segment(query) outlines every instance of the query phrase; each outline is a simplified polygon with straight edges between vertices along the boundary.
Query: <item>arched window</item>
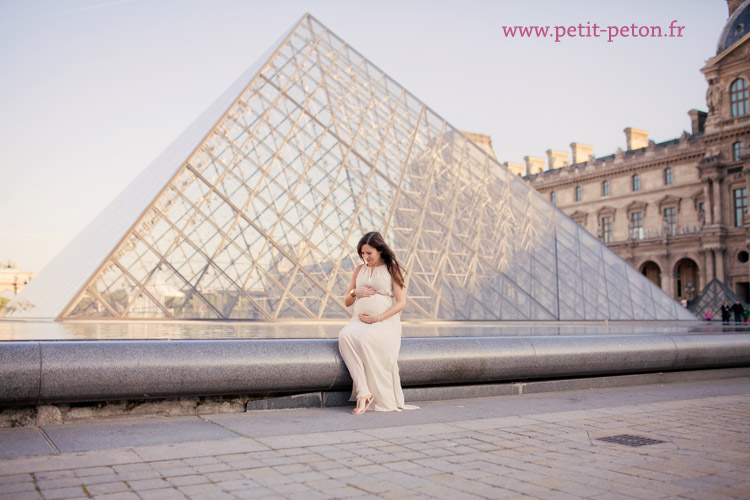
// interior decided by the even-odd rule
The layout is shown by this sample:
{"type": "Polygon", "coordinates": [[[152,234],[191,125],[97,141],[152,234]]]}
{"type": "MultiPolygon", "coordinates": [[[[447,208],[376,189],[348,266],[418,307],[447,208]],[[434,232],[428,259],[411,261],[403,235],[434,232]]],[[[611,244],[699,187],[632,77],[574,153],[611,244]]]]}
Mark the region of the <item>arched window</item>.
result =
{"type": "Polygon", "coordinates": [[[610,184],[608,180],[604,180],[602,184],[602,197],[606,197],[610,196],[610,184]]]}
{"type": "Polygon", "coordinates": [[[640,178],[638,174],[634,174],[632,178],[632,190],[635,191],[639,191],[641,186],[640,185],[640,178]]]}
{"type": "Polygon", "coordinates": [[[550,193],[550,201],[552,205],[556,205],[557,198],[555,190],[550,193]]]}
{"type": "Polygon", "coordinates": [[[641,270],[642,274],[645,276],[658,287],[661,288],[661,271],[659,267],[655,262],[651,261],[647,261],[642,265],[641,270]]]}
{"type": "Polygon", "coordinates": [[[582,188],[581,186],[577,186],[575,189],[575,201],[582,201],[582,188]]]}
{"type": "Polygon", "coordinates": [[[731,113],[731,117],[736,117],[743,116],[748,114],[748,90],[746,81],[742,78],[739,78],[731,84],[730,89],[731,113]]]}
{"type": "Polygon", "coordinates": [[[673,184],[674,181],[673,176],[673,170],[671,167],[667,167],[664,171],[664,175],[665,185],[669,185],[673,184]]]}

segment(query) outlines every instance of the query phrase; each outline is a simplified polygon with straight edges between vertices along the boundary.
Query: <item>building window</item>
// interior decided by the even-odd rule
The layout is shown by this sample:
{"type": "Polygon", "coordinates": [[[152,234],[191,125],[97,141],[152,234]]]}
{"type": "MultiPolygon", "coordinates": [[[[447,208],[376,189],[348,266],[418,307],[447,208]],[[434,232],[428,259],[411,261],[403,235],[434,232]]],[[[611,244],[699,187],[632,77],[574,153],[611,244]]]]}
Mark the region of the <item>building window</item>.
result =
{"type": "Polygon", "coordinates": [[[664,208],[664,228],[667,234],[672,236],[676,235],[677,228],[676,213],[676,207],[664,208]]]}
{"type": "Polygon", "coordinates": [[[748,114],[748,91],[746,81],[740,77],[732,83],[730,87],[731,113],[732,117],[736,117],[743,116],[748,114]]]}
{"type": "Polygon", "coordinates": [[[576,211],[575,213],[571,215],[572,220],[577,224],[582,227],[585,228],[587,218],[587,214],[576,211]]]}
{"type": "Polygon", "coordinates": [[[606,197],[610,196],[610,184],[608,180],[604,180],[602,184],[602,197],[606,197]]]}
{"type": "Polygon", "coordinates": [[[673,170],[670,166],[664,170],[664,173],[665,185],[669,185],[673,184],[674,181],[673,176],[673,170]]]}
{"type": "Polygon", "coordinates": [[[552,205],[556,205],[557,198],[556,196],[556,192],[554,191],[553,190],[550,194],[550,201],[552,205]]]}
{"type": "Polygon", "coordinates": [[[744,143],[742,142],[735,142],[732,146],[732,155],[733,161],[739,161],[741,156],[743,155],[744,143]]]}
{"type": "Polygon", "coordinates": [[[575,201],[582,201],[582,188],[581,186],[577,186],[575,189],[575,201]]]}
{"type": "Polygon", "coordinates": [[[640,185],[640,178],[638,174],[634,174],[632,178],[632,190],[635,191],[639,191],[641,186],[640,185]]]}
{"type": "Polygon", "coordinates": [[[601,217],[601,227],[602,231],[601,236],[604,243],[612,243],[612,218],[608,216],[609,217],[601,217]]]}
{"type": "Polygon", "coordinates": [[[643,212],[638,211],[631,214],[631,238],[635,240],[642,240],[644,236],[643,223],[643,212]]]}
{"type": "Polygon", "coordinates": [[[744,216],[747,212],[747,188],[739,188],[733,190],[734,198],[734,206],[735,212],[734,223],[735,227],[742,227],[744,220],[744,216]]]}

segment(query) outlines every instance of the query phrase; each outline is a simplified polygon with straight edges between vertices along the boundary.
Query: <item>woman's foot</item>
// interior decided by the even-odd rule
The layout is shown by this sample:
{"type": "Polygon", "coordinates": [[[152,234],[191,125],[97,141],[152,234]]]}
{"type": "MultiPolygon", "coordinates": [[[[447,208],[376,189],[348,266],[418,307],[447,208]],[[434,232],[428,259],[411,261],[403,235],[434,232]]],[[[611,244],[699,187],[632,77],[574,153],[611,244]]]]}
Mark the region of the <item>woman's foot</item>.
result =
{"type": "Polygon", "coordinates": [[[350,413],[357,415],[364,414],[367,410],[375,398],[371,395],[366,396],[357,398],[357,405],[355,409],[350,413]]]}

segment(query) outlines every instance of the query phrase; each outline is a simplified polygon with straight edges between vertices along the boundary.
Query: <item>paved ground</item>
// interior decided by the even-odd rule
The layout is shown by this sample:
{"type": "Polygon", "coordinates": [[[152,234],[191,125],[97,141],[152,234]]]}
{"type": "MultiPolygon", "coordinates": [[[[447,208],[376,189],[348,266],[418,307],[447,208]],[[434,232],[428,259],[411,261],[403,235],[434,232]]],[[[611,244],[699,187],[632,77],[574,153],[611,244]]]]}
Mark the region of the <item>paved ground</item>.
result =
{"type": "Polygon", "coordinates": [[[697,499],[750,498],[750,378],[733,379],[422,403],[420,411],[352,416],[343,408],[265,411],[204,417],[134,418],[32,428],[0,429],[0,499],[130,499],[339,498],[561,498],[693,498],[697,499]],[[636,447],[598,440],[626,433],[663,442],[636,447]]]}

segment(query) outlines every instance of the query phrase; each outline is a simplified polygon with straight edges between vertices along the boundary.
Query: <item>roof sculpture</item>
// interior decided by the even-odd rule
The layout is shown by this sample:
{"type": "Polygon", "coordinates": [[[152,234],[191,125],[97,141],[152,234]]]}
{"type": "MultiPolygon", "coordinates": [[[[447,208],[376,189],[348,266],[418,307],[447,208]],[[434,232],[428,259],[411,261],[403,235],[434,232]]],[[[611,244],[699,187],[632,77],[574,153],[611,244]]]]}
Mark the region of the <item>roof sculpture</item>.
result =
{"type": "Polygon", "coordinates": [[[365,231],[380,230],[407,268],[407,318],[465,320],[694,320],[683,308],[465,136],[311,16],[306,14],[58,255],[4,311],[10,318],[101,319],[217,319],[344,318],[350,315],[342,300],[357,263],[356,242],[365,231]]]}

